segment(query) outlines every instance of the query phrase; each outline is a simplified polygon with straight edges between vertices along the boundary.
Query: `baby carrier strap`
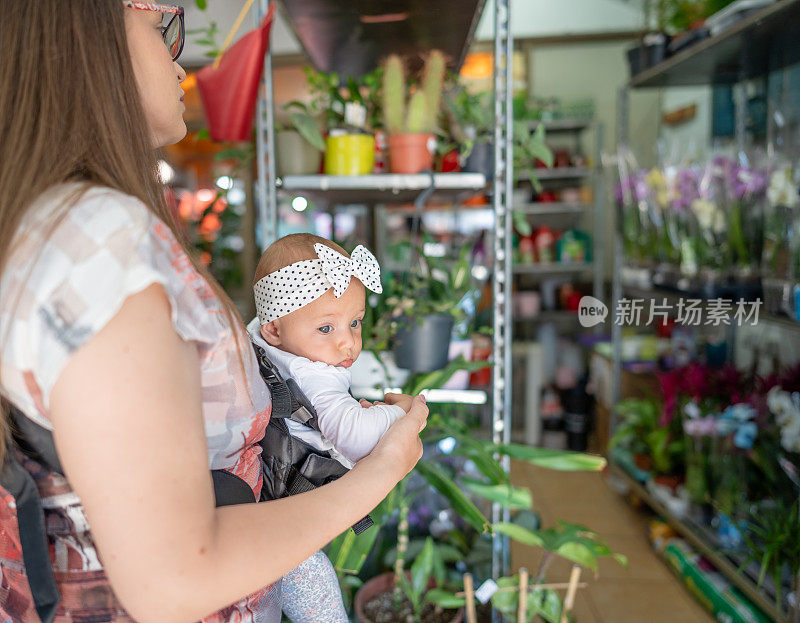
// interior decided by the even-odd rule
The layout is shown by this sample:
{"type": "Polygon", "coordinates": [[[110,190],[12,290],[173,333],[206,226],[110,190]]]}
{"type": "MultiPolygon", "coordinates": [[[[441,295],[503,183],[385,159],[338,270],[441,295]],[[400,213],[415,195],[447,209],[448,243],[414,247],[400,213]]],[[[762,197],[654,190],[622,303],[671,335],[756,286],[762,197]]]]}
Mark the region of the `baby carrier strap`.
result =
{"type": "Polygon", "coordinates": [[[275,365],[269,359],[264,348],[252,341],[261,375],[270,388],[272,397],[272,407],[271,418],[290,418],[319,432],[319,428],[316,411],[294,379],[284,379],[275,365]]]}
{"type": "MultiPolygon", "coordinates": [[[[285,418],[271,419],[261,443],[262,450],[263,482],[261,500],[273,500],[306,492],[324,485],[342,476],[349,470],[326,451],[319,450],[290,434],[285,418]]],[[[373,521],[368,514],[351,527],[357,536],[373,525],[373,521]]]]}

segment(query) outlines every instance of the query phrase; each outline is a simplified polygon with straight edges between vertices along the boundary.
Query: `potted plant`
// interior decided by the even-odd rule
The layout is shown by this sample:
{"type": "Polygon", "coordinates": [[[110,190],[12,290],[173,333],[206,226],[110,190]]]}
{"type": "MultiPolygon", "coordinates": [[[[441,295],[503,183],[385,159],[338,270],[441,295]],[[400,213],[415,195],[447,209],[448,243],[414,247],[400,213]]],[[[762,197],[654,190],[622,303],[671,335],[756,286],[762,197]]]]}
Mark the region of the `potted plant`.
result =
{"type": "Polygon", "coordinates": [[[388,135],[388,145],[391,172],[396,173],[418,173],[424,170],[431,170],[433,165],[433,153],[435,149],[435,136],[443,86],[445,67],[445,57],[439,50],[432,50],[426,59],[423,78],[408,98],[405,69],[401,56],[391,55],[387,58],[383,70],[383,83],[382,87],[384,127],[388,135]]]}
{"type": "MultiPolygon", "coordinates": [[[[415,549],[409,539],[409,512],[411,501],[408,485],[412,477],[421,477],[447,500],[460,521],[480,535],[496,530],[522,542],[547,549],[547,560],[559,556],[596,569],[595,556],[607,555],[601,543],[591,544],[596,538],[584,528],[576,526],[539,530],[537,526],[529,526],[522,512],[510,522],[492,526],[483,512],[473,500],[498,503],[511,510],[531,509],[532,501],[529,491],[511,485],[509,477],[496,457],[502,455],[551,469],[572,471],[602,469],[603,459],[573,452],[552,450],[513,444],[495,444],[477,439],[462,418],[438,412],[431,415],[423,439],[427,446],[440,448],[444,438],[453,441],[449,450],[421,460],[410,476],[401,481],[390,496],[399,516],[394,572],[369,580],[357,593],[355,601],[359,618],[370,609],[365,605],[373,598],[384,604],[384,609],[391,611],[394,603],[401,603],[405,592],[417,613],[427,603],[434,604],[428,610],[460,608],[465,601],[446,590],[446,560],[455,558],[447,553],[454,548],[440,543],[425,544],[415,549]],[[462,474],[452,468],[451,461],[453,457],[468,459],[478,477],[462,474]],[[410,558],[414,558],[410,578],[404,567],[410,558]]],[[[406,385],[405,391],[418,391],[420,386],[439,386],[459,364],[451,364],[450,370],[435,372],[418,378],[415,385],[406,385]]],[[[544,576],[548,564],[544,564],[539,577],[544,576]]],[[[394,618],[403,622],[407,618],[394,618]]]]}
{"type": "Polygon", "coordinates": [[[517,183],[525,176],[530,180],[533,190],[537,193],[541,192],[542,188],[535,171],[540,167],[552,167],[554,159],[552,151],[548,148],[545,142],[545,124],[538,124],[535,130],[531,132],[529,123],[524,121],[515,121],[513,129],[513,159],[514,173],[517,183]]]}
{"type": "Polygon", "coordinates": [[[319,126],[318,113],[312,105],[297,101],[293,101],[282,107],[286,119],[277,126],[275,136],[276,150],[276,171],[279,176],[292,175],[308,175],[318,173],[321,155],[325,148],[325,142],[319,126]]]}
{"type": "Polygon", "coordinates": [[[382,69],[378,68],[358,79],[351,76],[342,82],[337,74],[322,74],[322,78],[313,80],[314,90],[322,94],[328,105],[326,112],[326,122],[327,132],[324,170],[326,174],[337,175],[363,175],[372,173],[375,159],[375,138],[372,131],[378,123],[380,106],[377,94],[382,69]]]}
{"type": "Polygon", "coordinates": [[[462,171],[483,173],[489,181],[493,178],[494,170],[493,132],[494,126],[494,116],[492,108],[492,95],[488,92],[471,94],[462,86],[456,86],[445,96],[445,108],[450,127],[450,131],[459,148],[459,157],[462,162],[462,171]]]}
{"type": "Polygon", "coordinates": [[[767,194],[767,212],[765,218],[765,230],[762,266],[763,276],[762,280],[765,302],[765,312],[776,314],[785,314],[795,319],[795,309],[793,292],[796,276],[800,274],[797,258],[800,249],[800,198],[797,191],[800,174],[788,161],[782,161],[772,168],[767,194]]]}
{"type": "Polygon", "coordinates": [[[636,467],[646,472],[653,471],[653,459],[649,451],[648,435],[658,427],[659,410],[655,401],[629,398],[622,401],[615,407],[619,421],[617,428],[609,443],[609,451],[619,448],[626,450],[631,454],[636,467]]]}
{"type": "Polygon", "coordinates": [[[446,573],[444,560],[433,539],[428,536],[421,551],[416,557],[409,572],[398,575],[391,572],[377,576],[366,582],[360,590],[355,603],[355,611],[360,623],[370,623],[387,620],[388,616],[394,616],[397,620],[424,623],[431,621],[451,623],[460,623],[463,618],[463,605],[446,590],[446,573]],[[452,610],[449,618],[441,611],[452,610]]]}
{"type": "Polygon", "coordinates": [[[418,266],[405,280],[392,282],[392,291],[387,298],[387,303],[392,309],[391,315],[379,320],[385,333],[391,335],[397,366],[416,372],[427,372],[444,368],[447,363],[452,330],[455,323],[466,317],[461,304],[470,291],[470,265],[467,259],[469,248],[465,246],[454,266],[447,266],[443,259],[427,256],[417,247],[418,266]]]}

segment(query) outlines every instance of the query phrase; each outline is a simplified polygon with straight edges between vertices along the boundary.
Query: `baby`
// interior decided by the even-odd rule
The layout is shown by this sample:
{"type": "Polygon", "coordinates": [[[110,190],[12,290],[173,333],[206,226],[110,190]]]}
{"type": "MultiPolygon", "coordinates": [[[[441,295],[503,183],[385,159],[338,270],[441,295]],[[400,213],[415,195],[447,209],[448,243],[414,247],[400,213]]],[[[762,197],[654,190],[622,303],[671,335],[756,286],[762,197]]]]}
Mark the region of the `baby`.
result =
{"type": "MultiPolygon", "coordinates": [[[[349,369],[358,357],[362,347],[361,325],[365,312],[365,289],[381,294],[380,269],[374,256],[360,244],[351,256],[335,243],[310,234],[293,234],[279,239],[266,250],[258,265],[254,281],[254,293],[258,316],[247,326],[251,339],[264,350],[285,380],[294,379],[316,411],[319,432],[291,419],[286,421],[290,434],[318,449],[327,451],[348,469],[368,454],[391,425],[411,408],[411,397],[387,394],[388,404],[357,401],[350,395],[351,374],[349,369]]],[[[294,623],[303,621],[328,622],[347,621],[334,569],[323,552],[318,552],[283,578],[284,611],[294,623]]]]}

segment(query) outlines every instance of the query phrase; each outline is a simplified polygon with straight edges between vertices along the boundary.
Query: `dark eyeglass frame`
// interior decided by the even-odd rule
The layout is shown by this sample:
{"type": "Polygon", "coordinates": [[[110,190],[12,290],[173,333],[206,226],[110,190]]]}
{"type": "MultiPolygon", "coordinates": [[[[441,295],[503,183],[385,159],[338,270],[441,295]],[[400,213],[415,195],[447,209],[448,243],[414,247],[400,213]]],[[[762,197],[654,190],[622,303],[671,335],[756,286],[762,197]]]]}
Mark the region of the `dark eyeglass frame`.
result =
{"type": "Polygon", "coordinates": [[[177,61],[184,47],[185,39],[185,31],[184,8],[178,5],[169,5],[147,2],[143,2],[136,0],[122,0],[123,6],[140,10],[144,10],[174,15],[165,26],[162,26],[162,37],[166,46],[170,52],[173,61],[177,61]],[[167,38],[168,34],[176,24],[176,19],[179,27],[178,38],[176,42],[178,51],[174,51],[174,45],[171,45],[167,38]]]}

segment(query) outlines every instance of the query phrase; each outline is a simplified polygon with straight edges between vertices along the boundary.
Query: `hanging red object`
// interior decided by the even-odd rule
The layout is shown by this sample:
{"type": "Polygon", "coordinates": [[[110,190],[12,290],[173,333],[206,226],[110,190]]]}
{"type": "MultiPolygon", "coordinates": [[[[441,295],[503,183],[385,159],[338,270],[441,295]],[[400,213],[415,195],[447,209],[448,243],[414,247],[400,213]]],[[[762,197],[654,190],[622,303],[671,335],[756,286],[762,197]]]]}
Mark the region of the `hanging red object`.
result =
{"type": "Polygon", "coordinates": [[[215,141],[247,141],[251,138],[258,91],[274,15],[274,3],[270,3],[267,13],[258,27],[245,35],[218,58],[213,64],[203,68],[197,74],[198,85],[211,139],[215,141]]]}

